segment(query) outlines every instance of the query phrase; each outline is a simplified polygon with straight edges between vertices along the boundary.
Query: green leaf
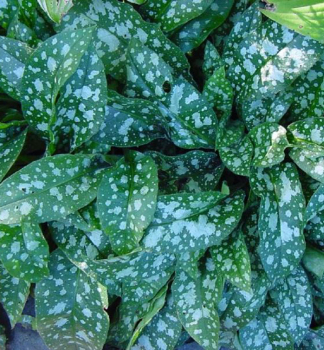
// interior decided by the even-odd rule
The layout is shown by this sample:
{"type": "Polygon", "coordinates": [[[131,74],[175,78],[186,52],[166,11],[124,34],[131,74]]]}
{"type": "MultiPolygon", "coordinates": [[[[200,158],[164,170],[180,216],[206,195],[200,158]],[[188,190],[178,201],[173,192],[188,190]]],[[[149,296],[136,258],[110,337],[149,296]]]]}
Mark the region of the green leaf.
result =
{"type": "Polygon", "coordinates": [[[305,246],[305,242],[303,234],[303,222],[305,206],[305,202],[296,167],[290,163],[284,163],[265,170],[261,168],[256,169],[251,176],[250,181],[253,190],[261,199],[258,227],[260,238],[258,250],[264,268],[268,275],[270,280],[284,278],[296,268],[304,252],[305,246]]]}
{"type": "Polygon", "coordinates": [[[154,316],[151,322],[146,326],[133,347],[132,346],[132,350],[140,350],[145,349],[150,346],[153,347],[157,345],[164,348],[166,350],[174,350],[181,333],[182,326],[180,322],[177,317],[174,299],[171,295],[167,300],[166,304],[158,314],[154,316]]]}
{"type": "Polygon", "coordinates": [[[165,32],[169,32],[179,27],[188,22],[192,19],[197,17],[207,10],[210,6],[213,0],[205,0],[207,1],[199,0],[192,1],[188,0],[180,0],[174,3],[170,0],[163,1],[162,7],[160,0],[150,0],[141,8],[141,12],[152,21],[158,22],[161,26],[161,29],[165,32]]]}
{"type": "Polygon", "coordinates": [[[131,38],[135,38],[140,40],[142,44],[147,46],[151,49],[156,50],[159,56],[165,60],[171,67],[176,76],[180,76],[189,77],[188,71],[189,65],[184,54],[165,37],[158,25],[145,22],[131,5],[114,0],[99,2],[92,0],[82,0],[75,3],[73,7],[63,19],[61,29],[68,27],[86,27],[93,25],[97,25],[96,36],[96,48],[99,56],[102,60],[108,73],[120,80],[125,80],[126,76],[126,68],[125,64],[126,56],[126,52],[131,38]]]}
{"type": "Polygon", "coordinates": [[[250,323],[240,330],[240,341],[244,350],[253,349],[259,350],[268,349],[294,350],[294,346],[293,342],[287,331],[287,327],[281,315],[278,306],[269,298],[268,298],[265,305],[261,310],[257,318],[250,322],[250,323]]]}
{"type": "Polygon", "coordinates": [[[0,18],[0,26],[6,29],[15,21],[15,18],[19,18],[25,23],[30,26],[34,25],[36,17],[36,4],[37,4],[36,0],[6,0],[1,3],[0,18]]]}
{"type": "Polygon", "coordinates": [[[217,270],[221,272],[224,277],[234,285],[243,290],[249,292],[251,291],[251,271],[250,260],[246,245],[243,236],[241,232],[236,231],[225,240],[220,244],[210,248],[210,252],[217,270]]]}
{"type": "Polygon", "coordinates": [[[182,270],[187,274],[193,279],[197,279],[199,277],[200,273],[198,268],[199,262],[199,261],[205,254],[205,249],[200,250],[191,252],[187,252],[180,254],[177,255],[177,269],[182,270]]]}
{"type": "Polygon", "coordinates": [[[307,333],[311,322],[313,310],[312,309],[312,297],[306,274],[303,269],[299,266],[287,279],[270,291],[270,295],[278,305],[281,313],[286,322],[289,332],[296,343],[299,344],[307,333]]]}
{"type": "Polygon", "coordinates": [[[54,350],[63,348],[69,350],[78,348],[98,350],[101,350],[106,341],[109,324],[108,314],[103,309],[108,307],[107,293],[106,289],[80,271],[58,250],[51,254],[50,267],[50,277],[45,279],[36,285],[36,307],[37,327],[38,331],[48,346],[54,350]]]}
{"type": "Polygon", "coordinates": [[[31,163],[6,179],[0,186],[0,224],[18,224],[22,218],[28,217],[35,223],[40,223],[60,219],[90,203],[96,196],[97,189],[101,175],[98,169],[98,165],[87,156],[79,155],[56,155],[58,156],[44,158],[31,163]]]}
{"type": "Polygon", "coordinates": [[[119,255],[128,253],[134,250],[143,236],[143,232],[152,220],[155,211],[158,186],[157,170],[154,161],[149,157],[136,152],[130,152],[118,163],[116,167],[109,169],[104,176],[98,190],[98,208],[100,220],[103,228],[110,238],[113,250],[119,255]]]}
{"type": "Polygon", "coordinates": [[[158,197],[157,209],[153,221],[146,231],[143,241],[144,248],[157,252],[180,253],[188,252],[206,248],[219,243],[229,235],[236,226],[241,216],[243,208],[243,193],[239,192],[225,199],[221,193],[217,192],[203,192],[196,194],[185,194],[167,195],[158,197]]]}
{"type": "Polygon", "coordinates": [[[210,190],[214,190],[223,172],[224,168],[220,163],[219,159],[215,153],[196,150],[175,156],[167,156],[161,153],[155,152],[147,152],[153,159],[158,166],[160,177],[160,187],[164,186],[168,187],[170,182],[177,182],[180,192],[186,192],[197,193],[210,190]]]}
{"type": "Polygon", "coordinates": [[[1,161],[0,166],[0,182],[2,180],[13,165],[20,153],[24,145],[27,133],[27,129],[21,132],[21,127],[12,125],[14,126],[2,129],[0,133],[1,140],[0,143],[0,157],[1,161]]]}
{"type": "Polygon", "coordinates": [[[324,185],[321,185],[314,193],[308,202],[305,214],[305,222],[309,221],[310,220],[315,217],[318,213],[324,210],[324,185]]]}
{"type": "Polygon", "coordinates": [[[184,327],[191,337],[207,350],[216,349],[217,347],[220,327],[218,314],[216,308],[217,303],[221,297],[223,286],[223,279],[217,273],[217,271],[211,259],[207,259],[205,266],[202,266],[203,271],[197,280],[192,279],[188,274],[181,270],[177,271],[175,279],[172,286],[172,292],[176,305],[178,317],[184,327]]]}
{"type": "Polygon", "coordinates": [[[133,348],[133,346],[143,329],[161,309],[164,306],[166,297],[167,289],[167,284],[166,286],[162,288],[159,292],[153,299],[150,303],[150,305],[148,311],[137,325],[131,338],[127,346],[126,350],[134,349],[133,348]]]}
{"type": "Polygon", "coordinates": [[[91,40],[94,28],[92,27],[87,29],[77,30],[67,30],[48,39],[37,48],[27,61],[22,81],[21,93],[23,97],[22,101],[22,107],[25,117],[30,125],[43,137],[48,138],[50,129],[56,120],[55,102],[60,89],[73,74],[79,65],[81,58],[85,52],[91,40]]]}
{"type": "Polygon", "coordinates": [[[324,253],[321,251],[310,246],[307,246],[305,253],[302,260],[304,265],[307,270],[313,273],[320,278],[322,278],[324,273],[324,253]]]}
{"type": "Polygon", "coordinates": [[[214,0],[206,10],[199,16],[193,19],[173,34],[171,38],[181,49],[184,53],[192,50],[200,45],[210,34],[214,30],[222,24],[226,19],[233,5],[234,1],[232,0],[214,0]]]}
{"type": "Polygon", "coordinates": [[[22,79],[27,61],[32,52],[32,50],[25,44],[16,40],[0,36],[0,85],[3,90],[14,99],[20,100],[21,96],[20,89],[21,89],[22,79]]]}
{"type": "Polygon", "coordinates": [[[306,2],[301,0],[270,0],[269,2],[275,6],[270,10],[266,9],[260,11],[265,15],[273,20],[294,30],[303,35],[310,36],[316,40],[323,42],[323,38],[324,32],[323,28],[324,22],[324,3],[320,0],[311,0],[306,2]]]}
{"type": "Polygon", "coordinates": [[[127,64],[127,94],[132,97],[143,97],[159,101],[158,105],[163,115],[167,121],[170,132],[170,137],[175,144],[179,147],[192,149],[193,148],[213,148],[217,123],[217,119],[212,109],[206,99],[193,86],[183,79],[174,79],[172,73],[171,67],[153,51],[146,47],[139,41],[133,39],[130,44],[128,52],[129,60],[127,64]]]}
{"type": "Polygon", "coordinates": [[[70,9],[73,5],[72,0],[37,0],[40,6],[48,16],[50,19],[56,23],[60,23],[60,22],[62,18],[70,9]]]}
{"type": "Polygon", "coordinates": [[[48,275],[49,271],[48,270],[49,248],[47,243],[38,224],[26,221],[23,221],[21,226],[14,226],[0,225],[0,244],[4,249],[0,253],[0,258],[3,264],[12,276],[31,282],[37,282],[48,275]]]}
{"type": "Polygon", "coordinates": [[[202,67],[205,79],[208,80],[213,74],[215,70],[217,70],[223,66],[224,66],[224,63],[221,58],[216,48],[210,41],[206,41],[206,45],[204,51],[204,59],[202,67]]]}
{"type": "Polygon", "coordinates": [[[104,122],[101,126],[99,132],[92,139],[92,140],[101,144],[107,144],[118,147],[127,147],[140,146],[148,143],[158,138],[165,138],[167,135],[165,131],[166,124],[158,108],[151,102],[146,100],[127,98],[109,89],[108,100],[108,104],[105,115],[104,122]]]}
{"type": "Polygon", "coordinates": [[[262,124],[255,127],[250,131],[249,136],[254,146],[254,157],[252,163],[253,166],[262,167],[270,167],[277,164],[281,163],[284,159],[285,155],[284,151],[289,145],[286,135],[286,129],[278,124],[266,122],[262,124]]]}
{"type": "Polygon", "coordinates": [[[238,102],[242,102],[247,98],[253,98],[257,99],[270,94],[277,93],[285,89],[297,78],[302,74],[306,72],[320,59],[324,46],[313,40],[308,37],[297,35],[287,29],[269,20],[248,35],[241,43],[235,52],[233,58],[233,63],[230,68],[228,73],[228,77],[236,87],[238,94],[237,98],[238,102]]]}
{"type": "Polygon", "coordinates": [[[18,279],[11,276],[7,270],[0,263],[0,301],[7,313],[11,324],[11,328],[13,328],[20,318],[26,301],[29,294],[30,284],[22,279],[18,279]]]}
{"type": "Polygon", "coordinates": [[[57,143],[66,142],[70,142],[69,148],[73,151],[82,144],[90,139],[93,135],[97,133],[104,119],[105,111],[105,107],[107,103],[107,85],[104,67],[96,52],[93,43],[86,52],[81,59],[77,71],[68,79],[60,93],[60,97],[57,103],[57,119],[53,129],[54,134],[58,137],[57,143]]]}

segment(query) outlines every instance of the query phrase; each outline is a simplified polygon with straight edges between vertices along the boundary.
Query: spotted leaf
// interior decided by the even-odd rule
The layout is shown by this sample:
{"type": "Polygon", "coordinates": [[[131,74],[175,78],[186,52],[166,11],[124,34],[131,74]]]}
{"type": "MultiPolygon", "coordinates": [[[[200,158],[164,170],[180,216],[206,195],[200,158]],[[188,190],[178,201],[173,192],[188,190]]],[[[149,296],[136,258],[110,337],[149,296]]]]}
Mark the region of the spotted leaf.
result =
{"type": "Polygon", "coordinates": [[[217,271],[211,260],[207,260],[206,265],[202,266],[203,270],[200,276],[197,280],[193,279],[183,271],[178,270],[172,286],[172,294],[174,298],[179,320],[191,337],[207,350],[215,349],[217,348],[219,333],[219,319],[216,306],[221,297],[223,286],[223,280],[217,273],[217,271]]]}
{"type": "Polygon", "coordinates": [[[62,349],[62,346],[67,349],[78,348],[101,350],[106,341],[109,324],[109,320],[104,308],[108,307],[107,290],[79,270],[58,250],[51,254],[50,267],[50,276],[37,284],[36,291],[36,307],[37,327],[38,331],[48,346],[53,350],[62,349]]]}
{"type": "Polygon", "coordinates": [[[52,21],[59,23],[64,15],[68,12],[73,5],[72,0],[37,0],[40,6],[52,21]]]}
{"type": "Polygon", "coordinates": [[[120,255],[130,252],[136,248],[143,235],[143,231],[152,221],[156,205],[157,191],[158,191],[157,170],[155,164],[151,158],[136,152],[130,152],[126,157],[119,162],[117,166],[107,171],[104,176],[98,190],[98,207],[100,220],[103,227],[109,236],[112,247],[115,252],[120,255]]]}
{"type": "Polygon", "coordinates": [[[297,266],[304,252],[305,246],[305,242],[303,234],[303,222],[305,207],[305,202],[296,167],[290,163],[283,163],[266,170],[259,168],[255,170],[250,179],[251,185],[254,191],[261,199],[259,214],[258,229],[260,236],[260,240],[258,251],[265,270],[271,280],[283,278],[292,272],[297,266]]]}
{"type": "Polygon", "coordinates": [[[88,46],[91,40],[94,28],[90,28],[78,30],[67,30],[48,39],[39,46],[33,53],[27,61],[21,85],[22,103],[22,107],[25,117],[31,126],[43,137],[49,138],[49,132],[56,119],[55,102],[60,89],[73,74],[79,65],[80,61],[88,46]]]}
{"type": "Polygon", "coordinates": [[[44,158],[31,163],[9,177],[0,186],[0,195],[1,199],[0,208],[0,224],[18,224],[22,218],[28,217],[35,223],[40,223],[48,221],[57,220],[64,217],[90,203],[96,196],[97,188],[101,175],[97,164],[90,157],[81,155],[56,155],[58,156],[44,158]]]}
{"type": "Polygon", "coordinates": [[[143,246],[155,252],[181,253],[193,251],[206,248],[219,243],[231,233],[237,224],[241,216],[243,208],[243,193],[239,192],[230,197],[223,199],[225,196],[218,192],[204,192],[196,194],[182,194],[161,196],[158,198],[157,209],[153,221],[146,231],[143,241],[143,246]]]}

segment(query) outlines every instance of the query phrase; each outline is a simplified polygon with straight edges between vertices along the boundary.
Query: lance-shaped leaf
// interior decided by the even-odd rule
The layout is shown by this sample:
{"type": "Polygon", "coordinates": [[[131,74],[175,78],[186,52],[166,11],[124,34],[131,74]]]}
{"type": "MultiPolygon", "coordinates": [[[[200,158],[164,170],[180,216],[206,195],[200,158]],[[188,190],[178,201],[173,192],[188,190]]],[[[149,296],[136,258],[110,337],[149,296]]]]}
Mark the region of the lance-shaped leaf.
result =
{"type": "Polygon", "coordinates": [[[206,44],[204,51],[204,59],[203,63],[202,68],[204,74],[205,80],[208,80],[213,74],[215,70],[217,70],[223,66],[224,66],[224,63],[222,59],[215,46],[209,41],[207,41],[206,44]]]}
{"type": "Polygon", "coordinates": [[[177,317],[175,306],[174,298],[170,295],[167,300],[166,304],[158,314],[154,316],[152,320],[144,329],[135,344],[132,348],[132,350],[141,350],[151,346],[152,348],[156,345],[166,350],[174,350],[181,333],[182,326],[180,322],[177,317]]]}
{"type": "Polygon", "coordinates": [[[270,295],[278,305],[281,313],[286,322],[290,334],[298,345],[307,333],[311,322],[313,312],[312,307],[312,297],[310,288],[306,273],[304,271],[300,265],[298,268],[281,283],[277,285],[274,289],[270,291],[270,295]]]}
{"type": "Polygon", "coordinates": [[[74,5],[67,15],[63,19],[61,29],[68,27],[76,28],[87,27],[95,24],[97,28],[95,38],[97,51],[105,66],[106,72],[121,80],[125,80],[126,76],[126,53],[130,40],[133,38],[139,39],[143,45],[145,45],[156,51],[172,68],[176,76],[182,75],[188,78],[189,65],[184,54],[169,40],[165,36],[158,25],[145,22],[138,13],[131,5],[114,0],[99,2],[92,0],[85,0],[81,1],[76,1],[74,5]]]}
{"type": "Polygon", "coordinates": [[[318,213],[324,210],[324,185],[321,185],[314,193],[308,202],[305,214],[305,222],[309,221],[310,220],[315,217],[318,213]]]}
{"type": "Polygon", "coordinates": [[[5,127],[2,129],[0,125],[0,162],[1,160],[0,167],[0,182],[3,179],[16,160],[20,153],[24,145],[27,133],[27,128],[22,132],[21,127],[13,125],[14,126],[5,127]]]}
{"type": "Polygon", "coordinates": [[[224,168],[219,159],[215,153],[196,150],[175,156],[167,156],[161,153],[155,152],[148,152],[158,166],[160,177],[159,181],[160,187],[167,186],[168,183],[176,181],[180,191],[195,193],[211,190],[214,190],[223,172],[224,168]]]}
{"type": "Polygon", "coordinates": [[[261,310],[257,318],[250,322],[250,323],[240,330],[240,341],[244,350],[253,349],[260,350],[269,349],[294,350],[294,342],[287,331],[287,327],[280,313],[278,306],[269,298],[268,298],[265,305],[261,310]]]}
{"type": "Polygon", "coordinates": [[[298,347],[298,350],[316,350],[323,347],[324,345],[324,337],[323,326],[316,329],[312,329],[305,337],[302,342],[298,347]]]}
{"type": "Polygon", "coordinates": [[[40,6],[48,16],[50,19],[56,23],[60,23],[60,22],[62,18],[70,9],[73,5],[72,0],[37,0],[40,6]]]}
{"type": "Polygon", "coordinates": [[[261,26],[262,22],[262,17],[260,12],[258,9],[259,4],[256,2],[244,11],[236,22],[229,35],[225,43],[225,46],[223,51],[222,58],[226,62],[227,67],[233,65],[233,57],[235,52],[238,48],[240,43],[248,36],[248,34],[256,30],[261,26]]]}
{"type": "Polygon", "coordinates": [[[303,35],[310,36],[316,40],[323,42],[323,38],[324,32],[323,28],[324,22],[324,5],[322,1],[318,0],[313,0],[305,2],[298,0],[288,1],[290,0],[270,0],[269,2],[275,6],[270,9],[261,10],[262,13],[273,20],[294,30],[303,35]]]}
{"type": "Polygon", "coordinates": [[[64,143],[69,142],[70,149],[73,150],[91,138],[98,130],[104,119],[105,112],[105,108],[107,101],[107,85],[104,67],[96,52],[93,43],[86,52],[81,59],[77,71],[69,79],[61,91],[60,97],[57,103],[57,119],[53,129],[54,134],[58,137],[57,143],[62,142],[64,143]]]}
{"type": "Polygon", "coordinates": [[[19,41],[1,36],[0,39],[0,85],[3,90],[9,95],[15,99],[19,100],[21,97],[20,91],[22,79],[24,72],[26,62],[33,51],[27,45],[19,41]]]}
{"type": "Polygon", "coordinates": [[[143,246],[147,249],[158,252],[178,253],[177,254],[206,248],[219,243],[231,233],[237,224],[241,216],[243,208],[243,193],[239,192],[230,197],[223,199],[225,196],[218,192],[203,192],[196,194],[184,194],[160,196],[158,199],[157,209],[153,221],[146,231],[143,241],[143,246]]]}
{"type": "Polygon", "coordinates": [[[0,26],[8,30],[9,30],[11,24],[14,23],[16,18],[20,18],[23,22],[32,27],[35,23],[36,15],[37,15],[36,10],[37,0],[6,0],[1,2],[0,13],[0,26]]]}
{"type": "Polygon", "coordinates": [[[311,246],[307,246],[305,253],[302,260],[304,265],[307,270],[311,272],[315,275],[319,277],[320,279],[323,278],[324,270],[324,253],[318,249],[315,248],[311,246]]]}
{"type": "Polygon", "coordinates": [[[232,65],[229,70],[228,75],[229,79],[236,85],[236,89],[238,93],[238,101],[241,102],[248,98],[257,98],[282,91],[286,88],[297,78],[302,74],[308,71],[319,59],[323,51],[323,46],[310,38],[295,34],[287,29],[271,21],[267,21],[256,30],[252,32],[244,39],[235,52],[232,65]]]}
{"type": "Polygon", "coordinates": [[[141,320],[137,325],[127,346],[126,350],[134,349],[133,348],[133,346],[143,329],[161,309],[164,306],[165,302],[168,285],[165,285],[150,302],[149,308],[148,309],[144,316],[141,320]]]}
{"type": "Polygon", "coordinates": [[[50,267],[50,277],[45,279],[36,285],[36,307],[37,327],[38,331],[50,349],[56,350],[64,348],[69,349],[81,348],[86,349],[101,350],[105,343],[109,325],[109,320],[107,314],[104,310],[108,305],[107,290],[75,267],[58,249],[51,254],[50,267]]]}
{"type": "Polygon", "coordinates": [[[210,258],[202,267],[203,271],[197,280],[192,279],[188,274],[181,270],[177,271],[175,279],[172,286],[172,293],[176,306],[178,317],[183,326],[192,338],[207,350],[216,349],[217,347],[219,335],[219,319],[216,307],[218,302],[221,298],[223,287],[223,279],[217,273],[217,271],[210,258]]]}
{"type": "Polygon", "coordinates": [[[252,165],[259,167],[270,167],[283,161],[285,157],[284,151],[289,145],[286,135],[286,129],[278,124],[267,122],[257,126],[250,131],[249,136],[254,146],[254,157],[252,163],[252,165]]]}
{"type": "Polygon", "coordinates": [[[143,235],[143,232],[152,220],[155,211],[158,186],[157,170],[154,162],[149,156],[145,156],[137,152],[130,152],[126,157],[119,162],[117,166],[107,171],[104,176],[98,190],[98,210],[102,226],[109,236],[112,247],[115,252],[120,255],[130,252],[136,248],[143,235]]]}
{"type": "Polygon", "coordinates": [[[278,123],[286,113],[291,105],[293,98],[294,94],[285,90],[277,94],[269,97],[262,98],[256,99],[253,98],[244,100],[241,109],[241,115],[248,130],[250,130],[254,127],[266,122],[278,123]]]}
{"type": "Polygon", "coordinates": [[[158,138],[163,138],[167,136],[165,130],[166,124],[158,108],[151,102],[146,100],[127,98],[110,89],[108,96],[108,106],[106,107],[104,121],[101,126],[99,132],[91,139],[100,144],[107,144],[119,147],[127,147],[140,146],[148,143],[158,138]]]}
{"type": "Polygon", "coordinates": [[[324,76],[323,74],[324,64],[323,60],[320,60],[307,72],[299,77],[293,85],[293,102],[290,111],[291,117],[295,120],[299,120],[311,117],[319,117],[323,116],[324,104],[324,76]]]}
{"type": "Polygon", "coordinates": [[[160,0],[151,0],[141,8],[141,12],[152,21],[158,22],[161,25],[161,29],[165,32],[169,32],[175,29],[188,22],[192,19],[202,14],[205,10],[209,8],[213,0],[205,0],[207,1],[199,0],[192,1],[188,0],[181,0],[174,3],[170,0],[164,1],[162,7],[160,0]]]}
{"type": "Polygon", "coordinates": [[[243,235],[239,232],[235,231],[229,238],[225,240],[220,244],[213,247],[210,250],[213,260],[217,270],[221,272],[225,279],[229,280],[232,284],[245,291],[250,292],[251,290],[251,271],[250,260],[246,245],[244,241],[243,235]]]}
{"type": "Polygon", "coordinates": [[[210,33],[218,27],[221,26],[226,19],[233,5],[234,1],[232,0],[214,0],[206,10],[199,16],[193,19],[178,30],[171,37],[173,41],[180,47],[183,52],[187,52],[197,47],[208,37],[210,33]]]}
{"type": "Polygon", "coordinates": [[[10,321],[11,327],[13,328],[20,318],[28,296],[30,287],[30,283],[27,282],[22,279],[18,279],[11,276],[7,270],[0,263],[0,301],[5,309],[10,321]]]}
{"type": "Polygon", "coordinates": [[[67,30],[48,39],[37,48],[27,61],[22,81],[21,93],[23,97],[21,102],[25,118],[34,129],[44,137],[48,138],[50,128],[56,119],[55,102],[60,89],[76,70],[80,62],[81,58],[86,51],[92,37],[94,27],[78,30],[67,30]]]}
{"type": "Polygon", "coordinates": [[[129,60],[127,64],[127,95],[132,96],[143,97],[159,101],[159,107],[167,122],[169,127],[170,137],[177,146],[184,148],[213,148],[217,124],[217,119],[211,107],[206,99],[202,96],[198,90],[182,78],[178,79],[173,78],[171,67],[154,52],[148,48],[143,46],[141,42],[137,40],[132,40],[129,47],[129,60]]]}
{"type": "Polygon", "coordinates": [[[200,274],[199,267],[199,261],[205,254],[205,249],[201,249],[201,250],[191,252],[187,252],[180,254],[177,255],[177,269],[182,270],[187,274],[193,279],[197,279],[198,278],[200,274]]]}
{"type": "Polygon", "coordinates": [[[265,270],[271,280],[285,277],[296,268],[303,254],[305,247],[305,242],[303,234],[303,222],[305,206],[305,202],[296,167],[291,163],[284,163],[265,170],[261,168],[255,170],[250,179],[251,185],[253,190],[261,199],[259,214],[258,228],[260,235],[260,240],[258,251],[265,270]]]}
{"type": "Polygon", "coordinates": [[[49,272],[48,270],[49,248],[47,243],[38,224],[26,221],[23,221],[21,226],[14,226],[0,225],[0,244],[2,248],[7,248],[0,251],[0,259],[5,267],[11,275],[19,279],[23,279],[30,282],[37,282],[47,276],[49,272]]]}
{"type": "Polygon", "coordinates": [[[60,219],[90,203],[96,197],[97,189],[101,176],[98,166],[90,157],[81,155],[56,155],[58,156],[44,158],[31,163],[9,177],[0,186],[0,195],[1,199],[0,208],[0,224],[15,224],[20,223],[21,218],[28,217],[35,223],[40,223],[60,219]]]}

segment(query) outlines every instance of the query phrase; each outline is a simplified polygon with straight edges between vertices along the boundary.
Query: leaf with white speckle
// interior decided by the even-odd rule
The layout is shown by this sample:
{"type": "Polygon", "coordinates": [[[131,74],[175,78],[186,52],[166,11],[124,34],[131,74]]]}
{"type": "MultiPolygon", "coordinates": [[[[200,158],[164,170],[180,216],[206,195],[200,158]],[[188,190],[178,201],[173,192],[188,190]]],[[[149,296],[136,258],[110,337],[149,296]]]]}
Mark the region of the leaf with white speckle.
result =
{"type": "Polygon", "coordinates": [[[48,268],[49,252],[49,247],[38,224],[26,221],[22,221],[21,226],[14,226],[0,225],[0,246],[8,249],[1,249],[0,258],[2,262],[11,275],[19,279],[23,279],[30,282],[37,282],[41,280],[49,274],[48,268]]]}
{"type": "Polygon", "coordinates": [[[217,348],[219,333],[219,319],[216,306],[221,297],[223,288],[223,279],[218,275],[215,267],[209,258],[202,267],[203,271],[197,280],[192,279],[188,274],[181,270],[177,271],[175,279],[172,286],[172,293],[177,310],[179,320],[191,337],[207,350],[213,350],[217,348]]]}
{"type": "Polygon", "coordinates": [[[0,85],[3,90],[15,99],[20,100],[21,96],[20,90],[22,82],[22,78],[24,73],[26,63],[32,53],[32,49],[25,44],[19,41],[1,36],[0,39],[0,85]]]}
{"type": "Polygon", "coordinates": [[[64,15],[70,10],[73,5],[72,0],[37,0],[40,6],[48,16],[50,19],[56,23],[59,23],[64,15]]]}
{"type": "Polygon", "coordinates": [[[281,283],[277,285],[274,289],[270,291],[270,294],[273,299],[278,305],[281,313],[286,322],[289,332],[298,345],[307,333],[311,322],[313,312],[312,305],[312,297],[307,275],[301,266],[299,266],[281,283]]]}
{"type": "Polygon", "coordinates": [[[229,280],[232,284],[245,291],[250,292],[251,290],[251,271],[250,260],[246,245],[243,236],[240,232],[235,231],[225,240],[219,245],[214,246],[210,248],[210,252],[217,270],[221,272],[227,280],[229,280]]]}
{"type": "Polygon", "coordinates": [[[204,51],[204,60],[202,65],[202,69],[204,74],[205,80],[208,80],[213,74],[215,70],[217,70],[223,66],[224,66],[224,63],[219,54],[215,46],[209,41],[207,41],[206,44],[204,51]]]}
{"type": "Polygon", "coordinates": [[[57,250],[52,253],[50,263],[50,276],[36,285],[36,307],[37,329],[47,345],[53,350],[70,349],[84,349],[101,350],[106,341],[109,324],[108,316],[104,309],[108,307],[108,303],[107,290],[74,266],[64,255],[61,251],[57,250]]]}
{"type": "Polygon", "coordinates": [[[58,155],[56,156],[44,158],[31,163],[12,175],[0,184],[0,195],[1,199],[0,208],[0,224],[19,224],[21,219],[27,217],[35,223],[41,223],[60,219],[90,203],[96,196],[99,183],[102,175],[96,163],[91,157],[80,155],[58,155]]]}
{"type": "Polygon", "coordinates": [[[181,253],[193,251],[206,248],[219,243],[229,235],[236,226],[242,215],[244,193],[238,192],[231,196],[224,199],[224,195],[218,192],[203,192],[195,194],[183,194],[167,195],[158,197],[157,209],[153,221],[146,231],[142,244],[144,248],[156,252],[181,253]]]}
{"type": "Polygon", "coordinates": [[[60,93],[60,97],[56,105],[57,111],[57,119],[53,127],[53,132],[57,139],[56,143],[63,143],[70,142],[69,148],[73,151],[82,144],[90,139],[93,135],[97,133],[104,119],[105,112],[105,108],[107,101],[107,85],[104,67],[96,52],[92,43],[81,59],[77,70],[66,82],[60,93]]]}
{"type": "Polygon", "coordinates": [[[10,321],[11,327],[13,328],[20,318],[28,296],[30,288],[30,284],[22,279],[19,279],[11,276],[7,270],[0,263],[0,301],[7,313],[10,321]]]}
{"type": "Polygon", "coordinates": [[[262,167],[269,167],[282,162],[284,159],[285,155],[284,151],[289,145],[286,135],[286,129],[278,124],[266,122],[262,124],[255,127],[250,131],[249,136],[254,146],[254,157],[252,163],[253,166],[262,167]]]}
{"type": "Polygon", "coordinates": [[[199,261],[205,254],[205,249],[195,251],[191,252],[187,252],[180,254],[177,255],[177,269],[182,270],[187,274],[193,279],[197,279],[198,278],[200,274],[198,266],[199,265],[199,261]]]}
{"type": "Polygon", "coordinates": [[[149,157],[137,152],[131,151],[115,167],[108,170],[104,176],[98,190],[98,208],[100,220],[103,228],[110,238],[112,249],[119,255],[128,253],[134,250],[143,236],[143,232],[152,220],[155,211],[158,188],[157,170],[154,161],[149,157]]]}
{"type": "Polygon", "coordinates": [[[51,139],[50,135],[50,131],[57,118],[56,113],[55,102],[60,89],[73,74],[76,70],[80,62],[81,58],[85,52],[92,38],[94,27],[78,30],[67,30],[48,39],[39,46],[28,59],[21,84],[22,104],[24,115],[29,124],[44,138],[51,139]]]}
{"type": "Polygon", "coordinates": [[[261,199],[259,213],[258,229],[260,233],[260,240],[258,251],[265,270],[271,280],[283,278],[292,272],[298,265],[301,259],[305,249],[305,241],[303,233],[305,202],[296,167],[291,163],[284,163],[265,170],[261,168],[255,169],[250,179],[250,182],[253,190],[261,199]]]}

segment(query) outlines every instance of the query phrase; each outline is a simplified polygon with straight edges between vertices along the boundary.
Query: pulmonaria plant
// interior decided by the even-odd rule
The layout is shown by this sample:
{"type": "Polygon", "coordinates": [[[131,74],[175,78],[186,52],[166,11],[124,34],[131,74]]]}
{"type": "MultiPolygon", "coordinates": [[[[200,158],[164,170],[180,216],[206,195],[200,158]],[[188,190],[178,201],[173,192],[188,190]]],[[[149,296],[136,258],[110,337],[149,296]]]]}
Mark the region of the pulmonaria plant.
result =
{"type": "MultiPolygon", "coordinates": [[[[223,347],[242,350],[324,349],[324,47],[319,41],[287,28],[261,14],[262,2],[243,0],[133,0],[128,3],[114,0],[59,1],[9,0],[0,2],[0,98],[1,102],[0,145],[0,301],[7,313],[11,328],[26,319],[21,315],[27,298],[35,298],[36,316],[32,323],[51,350],[72,349],[101,350],[105,344],[127,350],[173,350],[193,340],[207,350],[223,347]]],[[[296,0],[296,7],[302,7],[312,21],[322,19],[323,7],[319,1],[313,1],[315,17],[296,0]]],[[[288,7],[274,0],[281,19],[288,7]]],[[[296,26],[297,10],[288,25],[296,26]]],[[[1,326],[1,343],[6,342],[4,330],[1,326]]]]}

